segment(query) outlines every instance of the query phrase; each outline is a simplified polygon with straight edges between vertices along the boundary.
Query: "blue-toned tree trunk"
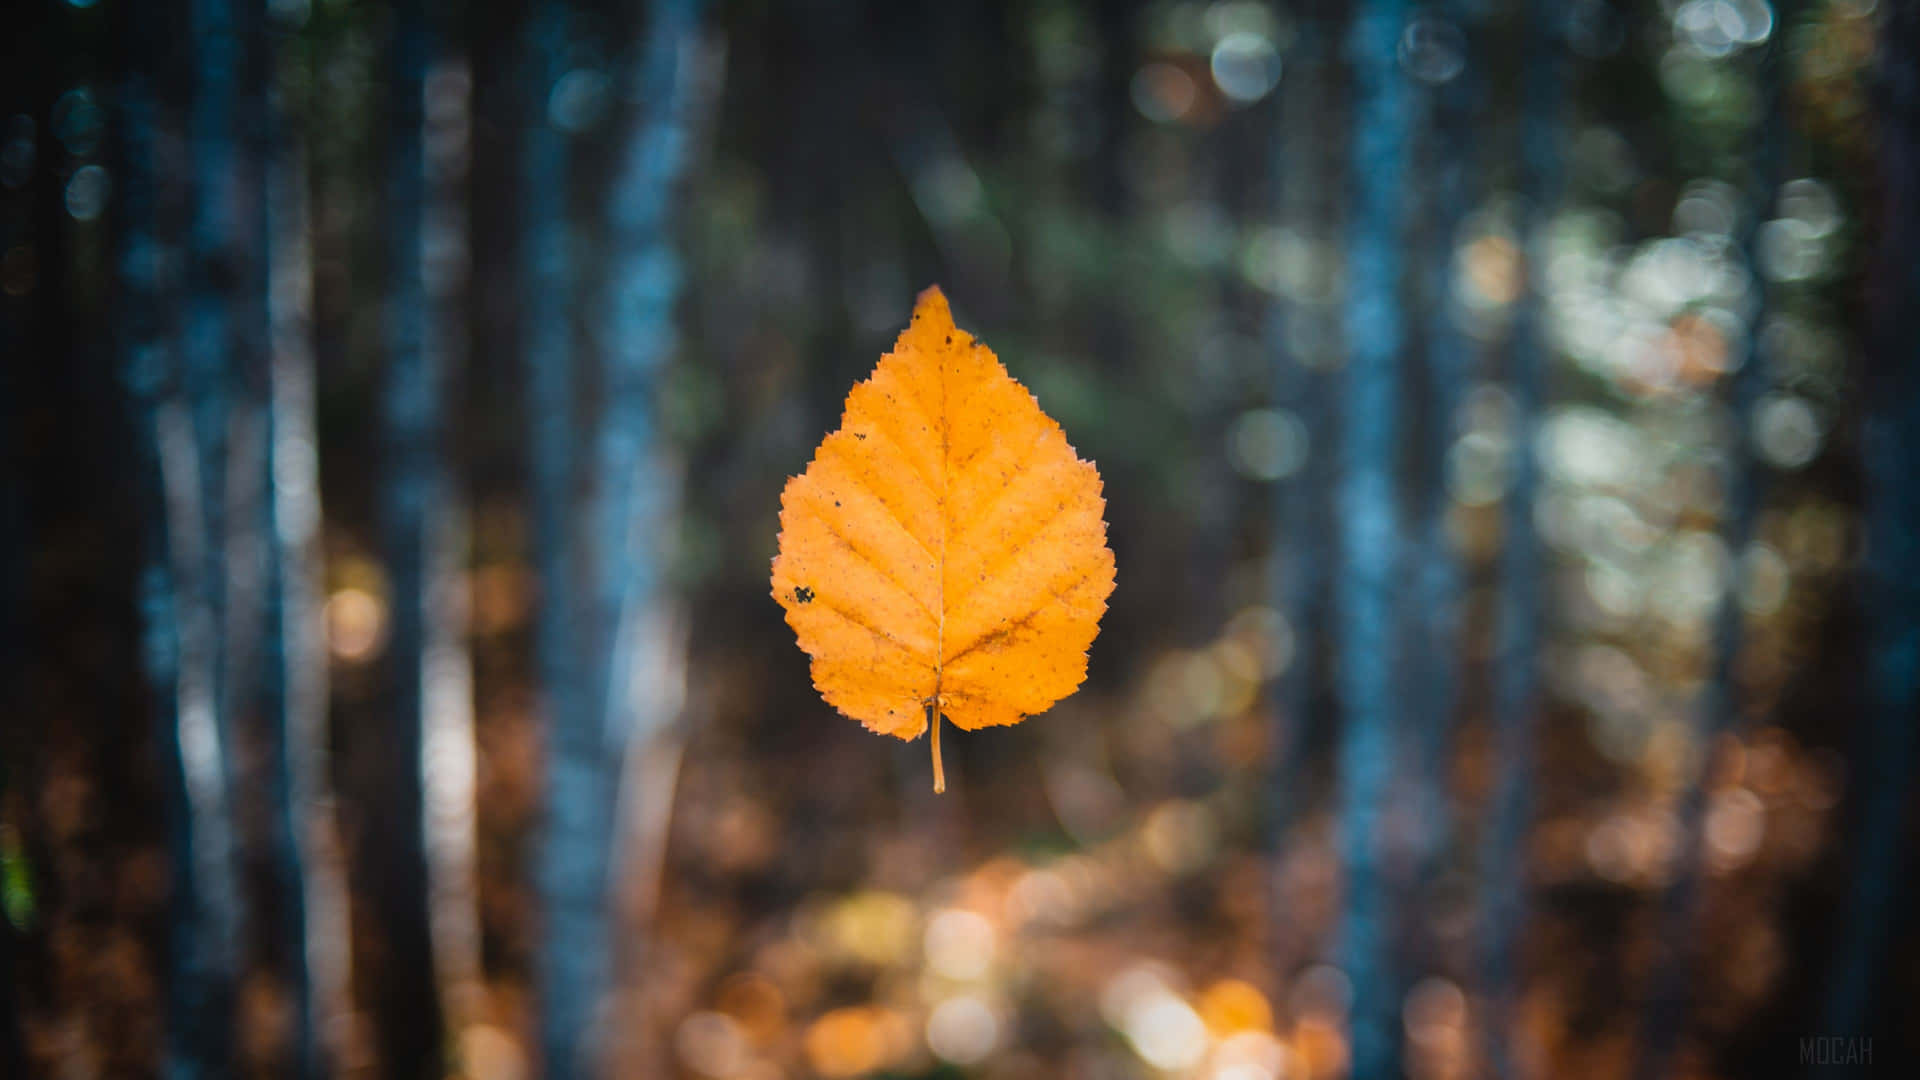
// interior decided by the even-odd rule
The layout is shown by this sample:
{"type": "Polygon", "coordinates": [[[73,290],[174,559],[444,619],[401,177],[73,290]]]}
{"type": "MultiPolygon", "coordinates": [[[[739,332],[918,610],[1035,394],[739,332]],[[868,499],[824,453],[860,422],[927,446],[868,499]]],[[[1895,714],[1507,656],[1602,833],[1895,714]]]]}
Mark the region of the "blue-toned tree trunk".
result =
{"type": "MultiPolygon", "coordinates": [[[[699,5],[691,0],[656,0],[623,87],[638,104],[624,130],[604,214],[607,280],[591,316],[600,405],[589,446],[579,446],[574,382],[579,366],[566,338],[566,298],[578,294],[570,275],[563,196],[567,148],[550,115],[537,116],[530,139],[528,246],[537,301],[530,305],[537,545],[545,590],[540,628],[543,677],[548,698],[548,786],[540,879],[546,930],[540,963],[547,1076],[558,1078],[592,1074],[605,1041],[598,1022],[611,975],[611,896],[621,775],[629,739],[668,720],[667,689],[635,682],[644,622],[659,610],[666,524],[673,520],[677,481],[658,448],[653,406],[658,368],[674,343],[673,309],[680,275],[668,213],[689,140],[687,105],[699,5]],[[570,529],[570,495],[581,490],[587,512],[570,529]]],[[[536,88],[549,94],[561,70],[565,13],[545,13],[535,30],[536,88]]]]}
{"type": "Polygon", "coordinates": [[[192,174],[183,294],[172,291],[171,254],[160,229],[158,82],[148,49],[161,24],[149,11],[132,15],[126,29],[128,68],[121,89],[121,156],[117,284],[123,303],[119,347],[136,418],[136,434],[149,501],[141,591],[147,676],[157,705],[156,729],[167,801],[172,878],[165,977],[168,1003],[163,1075],[181,1078],[227,1076],[234,1067],[234,1009],[241,949],[242,916],[230,795],[233,780],[231,711],[238,699],[232,655],[224,655],[222,637],[228,618],[228,446],[238,359],[244,335],[249,206],[238,109],[243,65],[236,8],[223,0],[195,0],[188,13],[194,44],[187,135],[192,174]]]}
{"type": "Polygon", "coordinates": [[[595,804],[605,790],[596,742],[580,736],[592,699],[580,622],[575,614],[580,585],[567,526],[576,488],[573,323],[576,295],[569,202],[572,148],[555,115],[554,95],[568,69],[573,14],[561,0],[548,0],[535,6],[527,33],[527,126],[523,147],[523,228],[525,361],[527,365],[534,551],[542,591],[536,626],[538,663],[547,725],[547,806],[535,882],[545,911],[545,936],[536,971],[542,1000],[542,1055],[548,1077],[558,1080],[581,1074],[582,1042],[592,1024],[598,986],[583,986],[575,964],[593,970],[594,956],[605,951],[594,913],[606,875],[594,848],[595,804]]]}
{"type": "Polygon", "coordinates": [[[371,1010],[379,1053],[388,1076],[437,1076],[442,1066],[442,1015],[436,991],[429,919],[422,758],[427,689],[426,654],[430,613],[427,572],[434,512],[444,497],[444,372],[428,343],[428,309],[423,267],[423,213],[426,185],[424,114],[430,34],[423,0],[408,0],[395,6],[390,65],[388,188],[387,369],[382,398],[386,439],[381,511],[393,612],[388,656],[391,711],[377,777],[368,792],[382,801],[361,839],[371,920],[384,946],[373,978],[371,1010]]]}
{"type": "Polygon", "coordinates": [[[1539,285],[1545,228],[1560,194],[1558,135],[1562,114],[1565,42],[1561,30],[1562,8],[1551,0],[1528,0],[1526,15],[1519,141],[1528,284],[1516,305],[1511,329],[1512,467],[1502,529],[1501,585],[1494,656],[1494,759],[1500,767],[1486,840],[1482,937],[1487,1071],[1498,1078],[1513,1075],[1509,1049],[1518,977],[1518,951],[1525,919],[1524,844],[1531,813],[1535,725],[1539,708],[1539,671],[1543,618],[1543,551],[1534,527],[1539,471],[1535,447],[1549,362],[1539,285]]]}
{"type": "Polygon", "coordinates": [[[1866,404],[1861,444],[1865,486],[1865,540],[1861,595],[1869,626],[1865,702],[1851,762],[1849,822],[1856,840],[1852,854],[1850,894],[1841,916],[1821,1035],[1870,1038],[1878,1023],[1896,1015],[1886,998],[1889,953],[1900,919],[1913,924],[1904,876],[1916,756],[1920,756],[1920,560],[1920,374],[1914,362],[1914,342],[1920,338],[1920,211],[1920,68],[1920,2],[1899,0],[1882,9],[1878,69],[1880,204],[1861,400],[1866,404]]]}
{"type": "Polygon", "coordinates": [[[1383,873],[1380,826],[1401,712],[1395,627],[1396,587],[1402,556],[1402,525],[1395,480],[1402,408],[1400,383],[1406,338],[1402,297],[1413,100],[1395,55],[1408,12],[1401,0],[1369,0],[1358,5],[1348,43],[1353,79],[1351,186],[1346,309],[1347,366],[1338,496],[1339,544],[1336,627],[1339,661],[1336,685],[1343,711],[1338,812],[1344,868],[1344,913],[1339,957],[1355,988],[1350,1016],[1353,1076],[1360,1080],[1390,1077],[1398,1074],[1397,986],[1389,946],[1390,913],[1383,873]]]}
{"type": "MultiPolygon", "coordinates": [[[[198,586],[210,623],[212,725],[223,783],[230,789],[242,781],[235,757],[240,713],[259,704],[267,526],[265,373],[264,212],[260,121],[260,60],[249,48],[249,34],[257,34],[260,5],[229,0],[192,0],[190,7],[193,72],[188,124],[191,188],[183,356],[202,525],[198,586]]],[[[243,952],[251,931],[241,902],[229,927],[243,952]]]]}
{"type": "Polygon", "coordinates": [[[673,315],[681,278],[669,214],[692,139],[693,62],[701,0],[656,0],[630,88],[639,99],[608,200],[607,240],[612,250],[596,321],[603,366],[603,410],[589,498],[595,503],[597,601],[603,726],[617,770],[628,739],[645,736],[668,721],[655,688],[636,684],[642,621],[661,606],[664,563],[672,538],[666,531],[674,522],[679,478],[659,445],[654,414],[659,370],[678,339],[673,315]]]}

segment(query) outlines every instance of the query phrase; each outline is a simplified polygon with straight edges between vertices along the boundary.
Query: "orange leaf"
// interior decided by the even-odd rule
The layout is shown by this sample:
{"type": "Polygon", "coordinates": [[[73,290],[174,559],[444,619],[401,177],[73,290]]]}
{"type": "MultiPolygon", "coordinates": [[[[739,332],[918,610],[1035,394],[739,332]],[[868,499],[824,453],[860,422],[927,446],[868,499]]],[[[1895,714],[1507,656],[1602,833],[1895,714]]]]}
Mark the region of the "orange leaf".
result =
{"type": "Polygon", "coordinates": [[[1086,677],[1086,655],[1115,582],[1099,475],[1092,463],[1080,460],[1059,427],[985,346],[954,326],[946,298],[936,286],[920,294],[911,323],[868,379],[852,388],[839,429],[825,437],[804,474],[791,479],[783,492],[779,552],[773,561],[772,588],[811,663],[813,683],[828,702],[872,730],[910,740],[931,728],[935,791],[945,790],[939,745],[941,719],[967,730],[1018,723],[1073,692],[1086,677]]]}

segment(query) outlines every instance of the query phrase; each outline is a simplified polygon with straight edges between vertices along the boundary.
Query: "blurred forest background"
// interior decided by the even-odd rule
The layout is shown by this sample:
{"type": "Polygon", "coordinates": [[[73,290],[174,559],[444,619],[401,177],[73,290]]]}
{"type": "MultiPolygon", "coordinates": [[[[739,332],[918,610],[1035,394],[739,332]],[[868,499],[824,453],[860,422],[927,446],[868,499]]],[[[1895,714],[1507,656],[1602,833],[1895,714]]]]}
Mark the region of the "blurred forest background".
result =
{"type": "Polygon", "coordinates": [[[1910,0],[1008,0],[946,4],[659,0],[18,0],[0,21],[0,1077],[1201,1077],[1219,1079],[1897,1075],[1920,1059],[1914,774],[1920,751],[1920,4],[1910,0]],[[1020,727],[952,735],[945,796],[930,793],[925,747],[871,736],[823,704],[767,586],[780,494],[933,282],[1103,473],[1119,582],[1082,691],[1020,727]]]}

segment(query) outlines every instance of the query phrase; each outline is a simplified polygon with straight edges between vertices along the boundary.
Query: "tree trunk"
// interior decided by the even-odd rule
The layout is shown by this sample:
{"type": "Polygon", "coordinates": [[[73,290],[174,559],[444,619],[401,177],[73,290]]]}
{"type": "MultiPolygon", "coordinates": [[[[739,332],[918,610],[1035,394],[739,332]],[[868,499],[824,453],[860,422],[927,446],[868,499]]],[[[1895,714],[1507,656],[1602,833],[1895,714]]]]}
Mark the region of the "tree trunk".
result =
{"type": "MultiPolygon", "coordinates": [[[[429,613],[423,653],[423,786],[432,950],[445,1020],[453,1037],[480,1018],[483,989],[478,900],[475,881],[477,749],[475,738],[473,659],[468,637],[467,565],[469,500],[464,486],[449,469],[441,471],[427,524],[424,602],[429,613]]],[[[426,92],[422,268],[426,304],[423,345],[431,369],[444,374],[437,392],[448,408],[460,409],[464,388],[452,373],[471,370],[470,333],[467,328],[470,269],[468,226],[468,163],[471,139],[472,77],[467,62],[445,35],[435,35],[426,73],[426,92]]]]}
{"type": "MultiPolygon", "coordinates": [[[[547,117],[537,119],[530,148],[529,247],[541,308],[532,309],[536,532],[545,601],[540,628],[543,677],[548,696],[548,786],[540,884],[546,919],[540,967],[547,1076],[559,1079],[596,1072],[606,1038],[598,1020],[611,979],[612,889],[621,777],[629,739],[667,723],[677,697],[641,653],[660,610],[663,563],[677,499],[677,478],[656,444],[654,405],[658,369],[674,345],[673,311],[680,273],[669,230],[671,201],[689,140],[687,107],[699,4],[686,0],[655,0],[626,89],[639,103],[622,138],[606,206],[607,282],[591,317],[601,404],[587,455],[576,441],[574,364],[560,328],[541,327],[542,311],[568,312],[564,297],[578,294],[556,247],[567,226],[562,208],[566,148],[547,117]],[[585,514],[569,514],[578,483],[585,514]]],[[[535,51],[553,65],[564,34],[564,12],[543,13],[535,51]]],[[[551,87],[559,68],[549,65],[535,87],[551,87]]]]}
{"type": "Polygon", "coordinates": [[[1500,763],[1500,778],[1492,806],[1483,876],[1483,921],[1486,1069],[1501,1079],[1514,1074],[1510,1051],[1518,977],[1518,954],[1525,914],[1525,837],[1532,809],[1532,780],[1542,632],[1543,551],[1534,527],[1539,468],[1535,451],[1550,353],[1545,338],[1539,287],[1544,271],[1540,248],[1559,196],[1558,147],[1565,42],[1561,31],[1562,9],[1548,0],[1529,0],[1523,31],[1523,85],[1519,136],[1527,285],[1516,304],[1511,328],[1512,472],[1504,510],[1500,595],[1494,656],[1494,760],[1500,763]]]}
{"type": "MultiPolygon", "coordinates": [[[[1751,168],[1752,213],[1745,226],[1742,246],[1759,299],[1749,316],[1746,352],[1730,381],[1727,405],[1734,426],[1724,479],[1726,496],[1720,532],[1733,567],[1715,614],[1712,672],[1694,705],[1696,769],[1679,807],[1678,865],[1661,904],[1661,963],[1655,970],[1642,1014],[1636,1075],[1649,1080],[1674,1074],[1674,1057],[1685,1034],[1694,999],[1691,990],[1698,950],[1694,946],[1707,858],[1704,830],[1710,797],[1708,784],[1719,771],[1717,755],[1725,735],[1743,730],[1738,669],[1744,638],[1741,598],[1740,562],[1751,544],[1760,503],[1759,480],[1749,432],[1754,409],[1764,387],[1763,329],[1769,311],[1761,267],[1760,240],[1781,183],[1785,116],[1780,112],[1787,78],[1784,34],[1776,29],[1759,60],[1760,130],[1751,168]]],[[[1787,18],[1786,5],[1776,4],[1776,23],[1787,18]]]]}
{"type": "Polygon", "coordinates": [[[1453,255],[1464,222],[1475,204],[1476,126],[1483,106],[1484,54],[1470,47],[1480,36],[1469,4],[1442,4],[1448,24],[1460,33],[1460,66],[1452,75],[1431,74],[1438,82],[1423,93],[1426,160],[1432,188],[1425,210],[1422,278],[1422,380],[1427,405],[1421,428],[1424,444],[1416,475],[1419,495],[1415,589],[1419,598],[1409,622],[1409,679],[1416,708],[1409,766],[1417,775],[1414,815],[1421,824],[1412,866],[1414,908],[1437,877],[1454,839],[1448,768],[1462,690],[1462,566],[1452,527],[1455,501],[1448,485],[1447,462],[1457,440],[1456,422],[1475,372],[1476,350],[1456,319],[1452,301],[1453,255]]]}
{"type": "MultiPolygon", "coordinates": [[[[1264,331],[1273,366],[1274,403],[1296,417],[1304,432],[1305,458],[1276,492],[1271,544],[1272,602],[1285,620],[1293,651],[1274,688],[1272,740],[1266,806],[1269,846],[1276,860],[1287,858],[1290,834],[1310,804],[1308,756],[1313,733],[1327,722],[1321,699],[1328,597],[1327,572],[1333,531],[1328,488],[1333,476],[1330,450],[1336,427],[1325,420],[1331,398],[1322,360],[1295,346],[1306,336],[1293,323],[1327,319],[1324,309],[1284,296],[1272,304],[1264,331]]],[[[1302,20],[1297,62],[1293,63],[1277,96],[1272,172],[1277,188],[1277,211],[1290,228],[1312,235],[1338,216],[1343,170],[1338,169],[1338,117],[1321,104],[1334,93],[1332,42],[1337,41],[1341,20],[1325,12],[1302,20]]],[[[1275,929],[1277,977],[1288,977],[1301,957],[1284,948],[1288,939],[1275,929]]],[[[1270,890],[1280,882],[1277,864],[1269,890],[1276,913],[1285,898],[1270,890]]]]}
{"type": "Polygon", "coordinates": [[[423,734],[428,701],[427,645],[433,620],[427,576],[435,514],[444,497],[442,357],[428,348],[428,313],[423,267],[423,209],[425,193],[424,106],[429,34],[422,0],[408,0],[395,6],[391,60],[388,210],[387,371],[383,395],[386,465],[381,494],[392,616],[388,651],[390,716],[383,753],[370,773],[368,796],[379,800],[379,812],[368,814],[361,844],[371,917],[381,944],[369,1004],[384,1074],[395,1079],[438,1075],[442,1065],[442,1012],[436,991],[428,903],[423,784],[423,734]]]}
{"type": "MultiPolygon", "coordinates": [[[[304,103],[289,101],[287,83],[277,67],[270,115],[267,193],[268,236],[270,476],[273,522],[272,597],[281,674],[269,749],[270,856],[281,949],[295,1008],[292,1055],[295,1076],[327,1076],[331,1057],[324,1037],[347,1011],[348,962],[347,899],[329,783],[327,721],[327,659],[320,603],[323,586],[319,533],[321,518],[315,404],[311,255],[304,103]]],[[[279,34],[283,49],[293,35],[279,34]]]]}
{"type": "Polygon", "coordinates": [[[1396,493],[1395,466],[1401,429],[1401,367],[1406,345],[1402,301],[1407,186],[1413,98],[1395,56],[1408,11],[1400,0],[1370,0],[1359,5],[1349,32],[1348,53],[1354,76],[1352,167],[1346,308],[1347,365],[1338,500],[1340,522],[1336,633],[1340,666],[1336,684],[1344,714],[1339,759],[1340,844],[1344,860],[1344,917],[1339,952],[1354,989],[1351,1013],[1352,1075],[1359,1080],[1391,1077],[1399,1072],[1398,993],[1388,940],[1391,918],[1383,875],[1380,824],[1390,777],[1394,733],[1400,728],[1394,612],[1396,579],[1402,564],[1402,521],[1396,493]]]}
{"type": "Polygon", "coordinates": [[[530,16],[528,126],[522,154],[525,165],[522,257],[525,261],[525,318],[535,562],[542,590],[536,625],[538,667],[547,727],[546,807],[535,885],[545,911],[544,938],[535,975],[542,997],[542,1055],[548,1080],[567,1080],[586,1071],[581,1065],[599,987],[581,984],[605,944],[598,929],[574,913],[592,910],[604,874],[595,866],[592,837],[594,809],[605,793],[595,739],[581,737],[587,702],[584,645],[574,605],[580,589],[567,524],[575,501],[574,424],[574,241],[569,203],[572,148],[553,114],[553,96],[567,70],[573,15],[561,0],[542,0],[530,16]]]}
{"type": "Polygon", "coordinates": [[[1877,1022],[1895,1015],[1884,995],[1889,945],[1896,940],[1909,857],[1911,784],[1920,748],[1920,538],[1920,379],[1913,360],[1920,272],[1914,253],[1920,230],[1920,118],[1920,2],[1898,0],[1882,12],[1879,64],[1880,214],[1861,395],[1867,409],[1861,438],[1865,486],[1865,546],[1862,595],[1869,625],[1865,710],[1855,741],[1852,774],[1853,871],[1829,983],[1822,1034],[1840,1037],[1871,1036],[1877,1022]]]}

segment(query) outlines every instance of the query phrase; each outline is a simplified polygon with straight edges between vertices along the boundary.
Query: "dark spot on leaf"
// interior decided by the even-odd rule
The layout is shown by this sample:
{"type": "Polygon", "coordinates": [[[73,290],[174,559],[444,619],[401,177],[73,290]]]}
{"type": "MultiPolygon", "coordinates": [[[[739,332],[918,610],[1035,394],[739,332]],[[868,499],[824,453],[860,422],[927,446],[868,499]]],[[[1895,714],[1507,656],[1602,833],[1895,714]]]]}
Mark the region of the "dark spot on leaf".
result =
{"type": "Polygon", "coordinates": [[[950,334],[945,337],[945,343],[949,345],[952,344],[952,338],[950,334]]]}
{"type": "Polygon", "coordinates": [[[867,435],[863,433],[856,432],[854,433],[857,440],[864,441],[867,437],[867,435]]]}
{"type": "Polygon", "coordinates": [[[802,586],[795,589],[794,594],[796,601],[802,604],[810,603],[814,596],[814,592],[809,588],[802,586]]]}

